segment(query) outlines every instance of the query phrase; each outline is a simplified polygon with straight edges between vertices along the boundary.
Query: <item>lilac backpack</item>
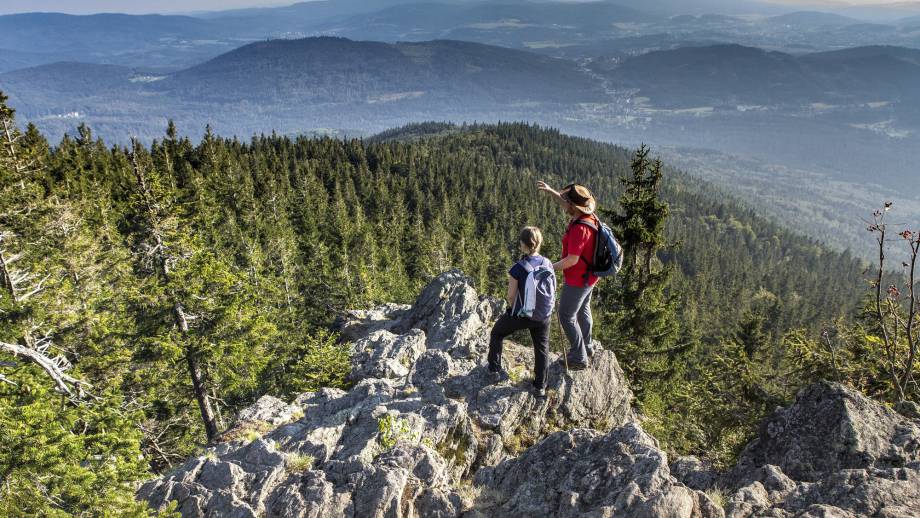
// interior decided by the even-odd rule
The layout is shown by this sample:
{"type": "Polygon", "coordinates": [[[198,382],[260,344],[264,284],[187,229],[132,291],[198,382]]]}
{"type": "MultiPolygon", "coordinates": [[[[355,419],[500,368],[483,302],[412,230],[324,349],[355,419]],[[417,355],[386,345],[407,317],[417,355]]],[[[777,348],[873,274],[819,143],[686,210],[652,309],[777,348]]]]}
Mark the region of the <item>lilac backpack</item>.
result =
{"type": "Polygon", "coordinates": [[[528,274],[524,282],[524,292],[520,295],[521,305],[513,315],[541,322],[549,319],[555,307],[556,276],[551,262],[544,257],[542,263],[534,268],[526,258],[518,262],[528,274]]]}

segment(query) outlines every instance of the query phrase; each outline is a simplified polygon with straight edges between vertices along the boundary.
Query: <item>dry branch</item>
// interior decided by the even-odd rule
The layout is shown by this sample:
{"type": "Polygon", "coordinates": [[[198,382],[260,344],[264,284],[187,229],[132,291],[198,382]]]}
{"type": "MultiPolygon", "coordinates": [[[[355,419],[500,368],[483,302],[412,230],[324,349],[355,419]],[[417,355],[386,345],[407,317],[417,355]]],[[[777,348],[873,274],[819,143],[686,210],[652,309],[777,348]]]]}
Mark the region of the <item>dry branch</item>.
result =
{"type": "Polygon", "coordinates": [[[74,396],[74,389],[82,396],[84,386],[89,386],[85,382],[68,375],[65,371],[71,367],[70,362],[60,356],[52,357],[47,354],[50,343],[45,340],[40,340],[32,347],[0,341],[0,349],[16,357],[22,357],[41,367],[53,380],[58,389],[69,396],[74,396]]]}

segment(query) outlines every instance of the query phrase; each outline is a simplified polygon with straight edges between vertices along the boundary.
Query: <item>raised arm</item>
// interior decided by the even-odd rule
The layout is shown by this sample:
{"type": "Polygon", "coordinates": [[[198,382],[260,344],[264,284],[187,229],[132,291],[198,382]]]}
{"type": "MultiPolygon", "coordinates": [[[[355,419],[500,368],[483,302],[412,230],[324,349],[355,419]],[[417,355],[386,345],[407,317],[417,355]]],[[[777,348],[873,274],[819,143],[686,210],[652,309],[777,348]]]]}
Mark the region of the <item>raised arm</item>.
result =
{"type": "Polygon", "coordinates": [[[566,206],[566,202],[561,196],[559,192],[555,190],[543,181],[538,181],[537,186],[538,190],[542,191],[550,195],[560,206],[564,207],[566,206]]]}

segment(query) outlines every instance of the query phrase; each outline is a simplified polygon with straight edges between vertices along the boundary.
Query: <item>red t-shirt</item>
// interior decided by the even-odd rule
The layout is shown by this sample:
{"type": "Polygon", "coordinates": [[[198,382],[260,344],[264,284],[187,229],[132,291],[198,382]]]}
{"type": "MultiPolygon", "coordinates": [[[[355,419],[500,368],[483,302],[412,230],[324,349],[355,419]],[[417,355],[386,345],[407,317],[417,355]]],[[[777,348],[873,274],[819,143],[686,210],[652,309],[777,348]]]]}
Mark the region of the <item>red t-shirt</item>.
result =
{"type": "MultiPolygon", "coordinates": [[[[583,224],[579,224],[573,221],[569,226],[562,240],[562,258],[572,255],[578,255],[584,258],[568,269],[564,270],[565,284],[576,287],[585,287],[585,275],[588,265],[587,261],[593,260],[596,231],[583,224]]],[[[594,286],[599,279],[592,274],[588,274],[587,286],[594,286]]],[[[596,226],[598,222],[594,216],[584,215],[578,219],[586,220],[596,226]]]]}

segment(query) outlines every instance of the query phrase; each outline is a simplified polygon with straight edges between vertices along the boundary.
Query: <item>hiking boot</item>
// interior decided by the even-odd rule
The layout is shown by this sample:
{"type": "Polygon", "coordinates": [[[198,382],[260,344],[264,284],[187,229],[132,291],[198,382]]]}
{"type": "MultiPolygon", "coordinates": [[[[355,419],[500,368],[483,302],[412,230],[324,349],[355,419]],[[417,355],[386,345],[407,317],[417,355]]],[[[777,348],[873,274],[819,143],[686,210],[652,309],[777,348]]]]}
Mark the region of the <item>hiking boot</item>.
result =
{"type": "Polygon", "coordinates": [[[533,396],[536,398],[541,399],[545,399],[546,397],[546,392],[545,388],[540,388],[534,387],[532,391],[533,396]]]}
{"type": "Polygon", "coordinates": [[[507,372],[502,368],[501,368],[497,370],[489,370],[488,377],[489,381],[493,384],[502,382],[511,379],[507,372]]]}
{"type": "Polygon", "coordinates": [[[579,371],[584,370],[588,368],[588,363],[580,362],[569,360],[568,364],[569,370],[574,371],[579,371]]]}

